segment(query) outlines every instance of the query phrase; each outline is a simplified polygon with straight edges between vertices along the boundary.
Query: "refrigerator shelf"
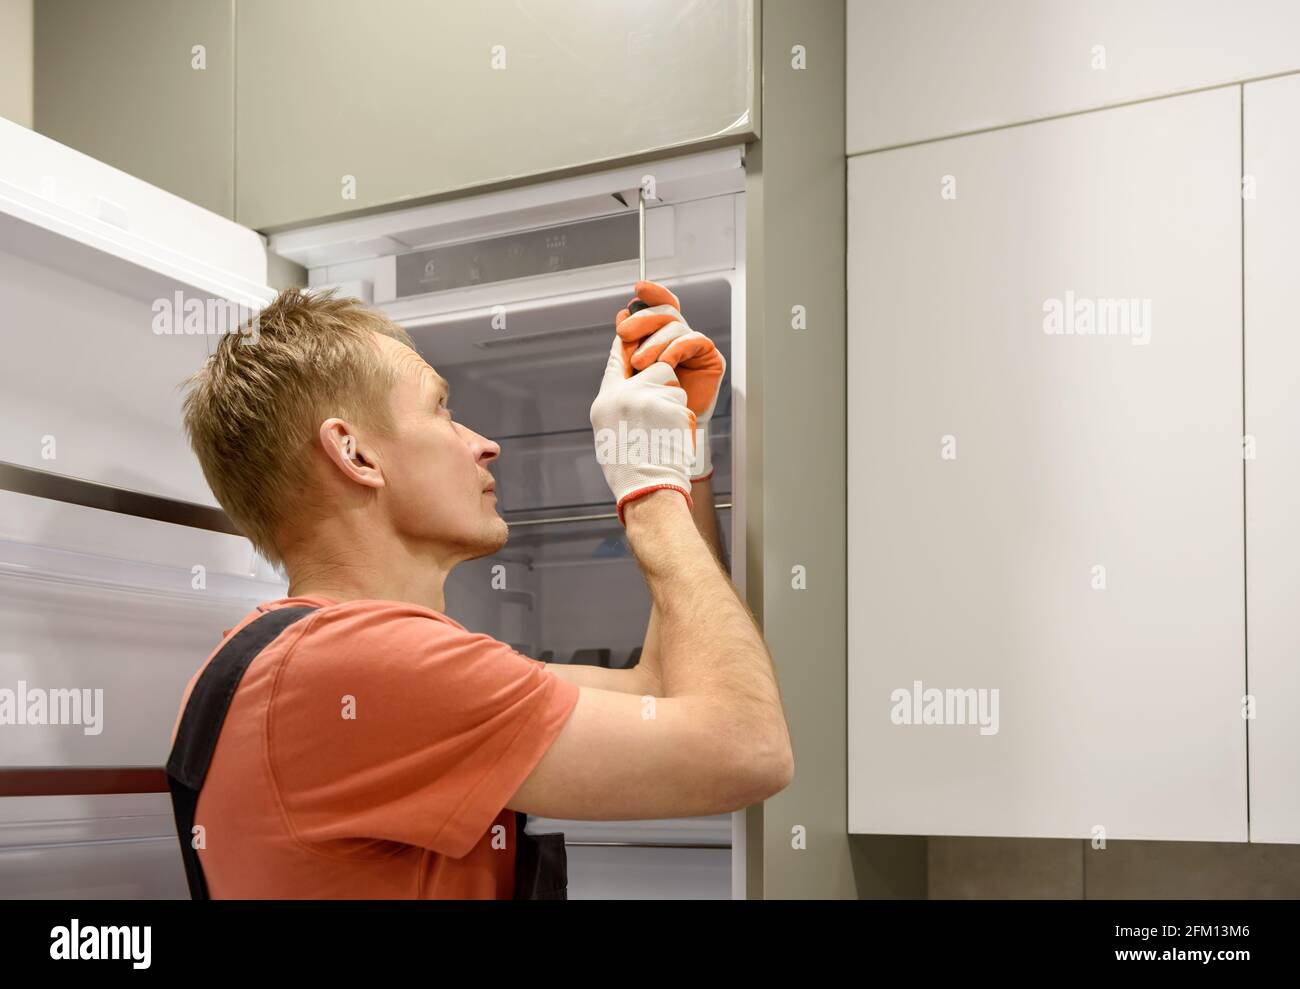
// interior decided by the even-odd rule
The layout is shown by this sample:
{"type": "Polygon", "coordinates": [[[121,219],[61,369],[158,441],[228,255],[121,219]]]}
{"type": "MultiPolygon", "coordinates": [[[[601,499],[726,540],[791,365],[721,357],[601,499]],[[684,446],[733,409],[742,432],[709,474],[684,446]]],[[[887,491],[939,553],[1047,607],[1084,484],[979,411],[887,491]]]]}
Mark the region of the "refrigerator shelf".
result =
{"type": "MultiPolygon", "coordinates": [[[[526,527],[565,524],[571,524],[617,520],[617,513],[613,511],[592,514],[558,515],[536,519],[507,520],[512,529],[526,527]]],[[[715,509],[719,511],[730,510],[733,504],[729,501],[715,502],[715,509]]],[[[530,511],[545,511],[546,509],[527,510],[530,511]]]]}
{"type": "Polygon", "coordinates": [[[232,535],[243,535],[221,509],[191,502],[112,485],[0,460],[0,490],[147,519],[232,535]]]}
{"type": "MultiPolygon", "coordinates": [[[[499,443],[505,442],[527,440],[544,440],[549,438],[570,435],[578,435],[589,441],[593,435],[590,425],[567,429],[547,430],[532,432],[501,435],[495,435],[490,438],[499,443]]],[[[730,413],[724,414],[715,413],[712,417],[711,423],[728,422],[731,418],[730,413]]],[[[730,427],[725,430],[715,430],[710,433],[714,438],[730,436],[730,427]]]]}
{"type": "Polygon", "coordinates": [[[0,578],[42,581],[66,585],[100,588],[126,593],[182,599],[199,604],[256,603],[283,597],[287,591],[287,584],[257,578],[250,574],[233,574],[208,570],[202,573],[202,589],[193,587],[197,576],[192,568],[175,567],[15,541],[0,539],[0,578]]]}

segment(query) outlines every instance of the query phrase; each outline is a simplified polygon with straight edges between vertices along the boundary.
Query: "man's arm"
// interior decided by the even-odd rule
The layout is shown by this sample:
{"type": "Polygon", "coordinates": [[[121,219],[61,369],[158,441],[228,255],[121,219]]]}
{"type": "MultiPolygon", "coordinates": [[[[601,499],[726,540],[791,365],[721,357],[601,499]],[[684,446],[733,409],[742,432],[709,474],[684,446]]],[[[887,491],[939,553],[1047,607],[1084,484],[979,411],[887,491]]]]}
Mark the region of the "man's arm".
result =
{"type": "MultiPolygon", "coordinates": [[[[629,372],[627,347],[630,316],[623,311],[591,415],[599,461],[652,599],[654,617],[641,684],[657,676],[662,697],[643,697],[583,686],[567,720],[542,758],[506,805],[512,809],[545,817],[599,820],[626,820],[728,813],[764,800],[789,785],[796,768],[772,658],[752,615],[678,494],[700,499],[702,512],[712,509],[710,488],[691,485],[692,468],[708,473],[704,454],[669,463],[638,455],[639,445],[609,447],[602,438],[638,430],[699,430],[711,411],[724,365],[712,342],[675,319],[662,329],[676,335],[656,360],[634,373],[629,372]]],[[[653,283],[637,282],[638,297],[657,309],[653,283]]],[[[659,287],[673,311],[654,315],[673,317],[677,300],[659,287]]]]}
{"type": "MultiPolygon", "coordinates": [[[[646,696],[664,697],[661,675],[657,607],[653,605],[643,641],[642,652],[636,666],[630,669],[613,670],[583,665],[548,664],[548,670],[558,677],[585,686],[646,696]]],[[[691,483],[692,515],[696,528],[714,555],[726,569],[726,564],[720,538],[711,476],[691,483]]]]}
{"type": "Polygon", "coordinates": [[[729,571],[729,561],[726,559],[720,537],[712,481],[712,473],[707,478],[691,481],[692,516],[697,529],[724,569],[729,571]]]}
{"type": "Polygon", "coordinates": [[[689,513],[672,490],[651,490],[626,503],[623,514],[629,541],[658,609],[658,629],[664,696],[651,702],[616,692],[584,688],[560,734],[506,806],[543,817],[588,820],[620,820],[697,816],[730,812],[766,799],[789,784],[796,769],[773,663],[752,616],[698,532],[689,513]]]}
{"type": "Polygon", "coordinates": [[[611,669],[583,664],[552,663],[545,664],[549,673],[557,677],[587,687],[638,695],[663,697],[662,688],[657,676],[648,668],[643,668],[642,662],[630,669],[611,669]]]}
{"type": "MultiPolygon", "coordinates": [[[[729,570],[720,539],[711,475],[707,478],[691,482],[692,515],[696,528],[724,570],[729,570]]],[[[659,615],[656,606],[652,606],[651,613],[644,638],[643,647],[637,666],[631,672],[642,671],[643,681],[656,686],[656,696],[662,696],[662,677],[659,636],[659,615]]]]}

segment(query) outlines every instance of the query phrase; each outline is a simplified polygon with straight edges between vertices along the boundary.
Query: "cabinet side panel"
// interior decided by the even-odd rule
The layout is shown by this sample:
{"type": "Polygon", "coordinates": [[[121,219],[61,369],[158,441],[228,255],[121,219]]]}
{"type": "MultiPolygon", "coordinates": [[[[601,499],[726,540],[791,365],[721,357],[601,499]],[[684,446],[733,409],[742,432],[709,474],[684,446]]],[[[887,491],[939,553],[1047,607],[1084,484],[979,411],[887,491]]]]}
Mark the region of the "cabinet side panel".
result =
{"type": "Polygon", "coordinates": [[[1300,658],[1300,605],[1300,519],[1295,506],[1300,487],[1300,335],[1297,331],[1295,290],[1300,277],[1300,76],[1244,86],[1245,244],[1246,432],[1254,441],[1254,458],[1246,460],[1249,692],[1256,700],[1255,717],[1249,721],[1250,751],[1251,839],[1260,842],[1300,842],[1300,658]]]}

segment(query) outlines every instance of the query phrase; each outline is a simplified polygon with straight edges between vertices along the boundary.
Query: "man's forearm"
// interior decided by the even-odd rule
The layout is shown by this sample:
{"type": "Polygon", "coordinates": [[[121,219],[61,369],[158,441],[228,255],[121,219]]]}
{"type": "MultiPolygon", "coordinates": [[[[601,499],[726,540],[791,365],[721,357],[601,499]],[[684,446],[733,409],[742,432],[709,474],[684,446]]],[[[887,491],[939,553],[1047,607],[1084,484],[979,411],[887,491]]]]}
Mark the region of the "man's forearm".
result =
{"type": "Polygon", "coordinates": [[[629,539],[644,573],[658,612],[655,624],[661,678],[665,696],[699,696],[725,702],[729,727],[739,732],[758,732],[754,744],[788,745],[774,670],[766,647],[752,617],[698,533],[680,502],[674,502],[672,492],[655,492],[628,505],[625,510],[629,539]]]}
{"type": "MultiPolygon", "coordinates": [[[[691,485],[692,507],[691,512],[696,528],[724,569],[729,569],[721,541],[711,477],[698,481],[693,481],[691,485]]],[[[659,696],[663,696],[662,675],[659,653],[658,614],[657,607],[652,603],[651,613],[644,637],[642,650],[637,667],[642,670],[647,682],[656,687],[651,692],[659,696]]]]}
{"type": "Polygon", "coordinates": [[[725,557],[721,541],[712,482],[712,474],[708,478],[691,482],[692,515],[697,529],[725,570],[730,568],[725,557]]]}

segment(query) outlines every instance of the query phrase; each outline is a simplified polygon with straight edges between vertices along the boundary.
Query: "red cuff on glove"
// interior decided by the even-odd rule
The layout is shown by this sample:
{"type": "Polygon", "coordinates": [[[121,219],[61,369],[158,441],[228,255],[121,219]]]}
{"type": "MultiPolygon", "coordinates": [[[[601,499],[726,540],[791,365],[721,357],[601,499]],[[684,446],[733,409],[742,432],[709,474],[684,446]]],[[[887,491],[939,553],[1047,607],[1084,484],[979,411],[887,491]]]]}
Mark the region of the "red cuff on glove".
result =
{"type": "Polygon", "coordinates": [[[662,483],[637,489],[623,496],[617,503],[616,510],[620,523],[626,526],[624,515],[624,507],[627,503],[653,491],[661,489],[668,489],[677,491],[684,496],[688,504],[688,508],[693,511],[693,503],[689,491],[677,485],[662,483]]]}

